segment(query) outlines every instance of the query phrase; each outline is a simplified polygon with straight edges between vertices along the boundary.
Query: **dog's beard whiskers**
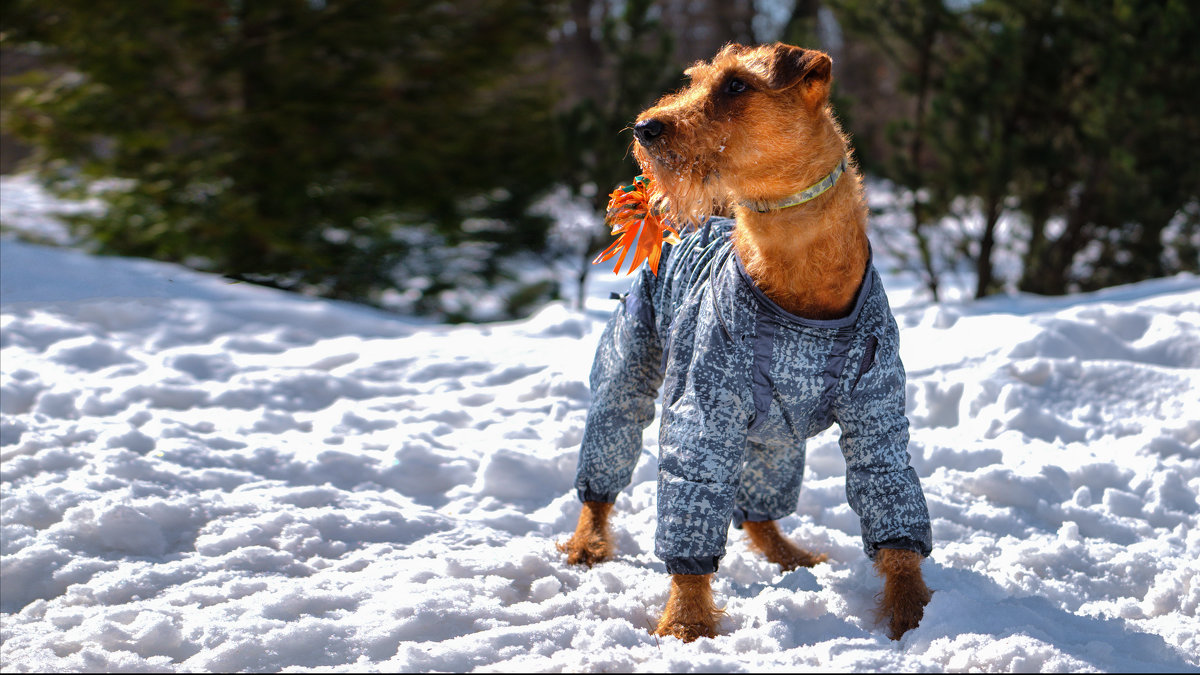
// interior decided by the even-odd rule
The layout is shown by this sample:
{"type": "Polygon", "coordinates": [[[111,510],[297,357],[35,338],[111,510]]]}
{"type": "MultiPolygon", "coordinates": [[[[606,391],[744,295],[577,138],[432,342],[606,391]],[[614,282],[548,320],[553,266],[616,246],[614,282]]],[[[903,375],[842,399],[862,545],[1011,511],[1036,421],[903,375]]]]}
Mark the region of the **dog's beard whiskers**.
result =
{"type": "MultiPolygon", "coordinates": [[[[644,171],[653,175],[663,198],[656,202],[679,225],[695,225],[710,216],[721,212],[728,203],[726,191],[721,180],[721,174],[714,161],[719,157],[718,147],[713,147],[709,153],[685,157],[672,147],[659,148],[652,151],[640,145],[635,145],[633,154],[644,171]]],[[[672,145],[686,147],[693,147],[688,131],[692,130],[692,126],[684,124],[676,126],[673,130],[679,138],[672,145]]]]}
{"type": "Polygon", "coordinates": [[[686,175],[672,173],[669,179],[663,182],[662,189],[667,198],[673,215],[682,222],[696,224],[720,210],[724,191],[721,185],[719,172],[703,161],[697,160],[692,162],[686,175]]]}

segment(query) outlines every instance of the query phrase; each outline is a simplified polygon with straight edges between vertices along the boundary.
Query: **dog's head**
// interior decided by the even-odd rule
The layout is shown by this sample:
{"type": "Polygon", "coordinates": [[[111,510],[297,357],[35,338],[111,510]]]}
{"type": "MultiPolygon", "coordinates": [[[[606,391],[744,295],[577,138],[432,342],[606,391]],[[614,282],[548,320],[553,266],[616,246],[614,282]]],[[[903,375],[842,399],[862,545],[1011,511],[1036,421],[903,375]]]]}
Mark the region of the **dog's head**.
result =
{"type": "Polygon", "coordinates": [[[750,47],[729,43],[709,62],[697,62],[685,71],[692,83],[680,91],[667,95],[637,117],[633,152],[644,172],[654,175],[665,203],[660,205],[682,223],[693,223],[706,216],[726,210],[733,200],[757,199],[794,188],[780,186],[782,165],[806,161],[821,124],[828,119],[827,105],[831,80],[832,59],[823,52],[778,43],[768,46],[750,47]]]}

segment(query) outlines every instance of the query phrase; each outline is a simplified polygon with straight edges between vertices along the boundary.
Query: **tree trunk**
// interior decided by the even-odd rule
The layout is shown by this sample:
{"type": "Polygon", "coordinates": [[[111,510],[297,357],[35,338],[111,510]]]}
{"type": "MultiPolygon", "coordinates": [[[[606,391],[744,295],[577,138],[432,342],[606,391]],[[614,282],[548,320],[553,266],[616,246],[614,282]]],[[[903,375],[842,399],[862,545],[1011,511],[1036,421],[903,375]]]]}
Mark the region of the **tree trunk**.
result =
{"type": "Polygon", "coordinates": [[[1050,241],[1044,234],[1044,217],[1041,221],[1042,226],[1036,229],[1024,265],[1024,272],[1018,288],[1024,291],[1046,295],[1063,295],[1070,292],[1071,268],[1076,256],[1089,243],[1084,230],[1095,220],[1093,211],[1097,206],[1099,197],[1098,193],[1102,178],[1107,172],[1106,161],[1092,157],[1085,173],[1087,177],[1077,197],[1070,202],[1065,218],[1065,229],[1057,239],[1050,241]]]}
{"type": "Polygon", "coordinates": [[[934,302],[938,302],[940,282],[932,252],[924,228],[924,211],[919,196],[924,186],[924,171],[922,162],[926,107],[930,84],[934,42],[938,31],[937,19],[931,10],[926,9],[917,65],[918,84],[913,135],[910,145],[910,179],[907,186],[912,193],[913,233],[916,239],[926,277],[925,282],[934,302]]]}
{"type": "Polygon", "coordinates": [[[609,82],[604,79],[604,74],[609,71],[605,66],[606,60],[603,48],[593,36],[593,24],[591,16],[594,0],[570,0],[570,16],[575,29],[570,38],[564,40],[566,66],[569,76],[565,84],[569,91],[568,105],[573,105],[579,101],[591,97],[601,102],[610,89],[609,82]]]}
{"type": "Polygon", "coordinates": [[[977,261],[977,286],[974,298],[979,299],[992,293],[995,282],[992,256],[995,239],[995,232],[1001,212],[1000,199],[994,195],[990,195],[985,210],[987,216],[984,229],[980,241],[980,249],[977,261]]]}
{"type": "Polygon", "coordinates": [[[577,296],[576,307],[579,311],[583,311],[586,307],[585,298],[586,283],[591,267],[591,256],[590,252],[592,247],[589,245],[584,247],[583,251],[580,257],[580,267],[577,279],[577,296]]]}

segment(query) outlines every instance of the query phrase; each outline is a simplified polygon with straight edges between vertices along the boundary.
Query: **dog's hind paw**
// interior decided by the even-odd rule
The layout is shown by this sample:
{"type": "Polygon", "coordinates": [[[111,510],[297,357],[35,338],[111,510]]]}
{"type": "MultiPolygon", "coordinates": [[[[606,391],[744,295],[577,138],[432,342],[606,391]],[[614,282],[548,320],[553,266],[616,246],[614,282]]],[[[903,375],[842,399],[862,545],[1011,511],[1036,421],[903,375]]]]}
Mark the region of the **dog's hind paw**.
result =
{"type": "Polygon", "coordinates": [[[775,521],[761,521],[755,522],[748,521],[742,524],[750,540],[750,548],[762,554],[770,562],[780,565],[782,571],[786,572],[802,567],[812,567],[828,559],[825,554],[815,554],[800,548],[781,534],[775,521]]]}
{"type": "Polygon", "coordinates": [[[612,558],[613,548],[608,526],[608,520],[613,505],[609,503],[588,501],[583,504],[576,530],[568,540],[556,544],[557,550],[567,555],[567,562],[572,565],[579,564],[590,566],[612,558]]]}
{"type": "Polygon", "coordinates": [[[785,555],[778,558],[767,558],[772,562],[779,564],[782,571],[787,572],[803,567],[810,568],[820,563],[827,561],[828,556],[824,554],[815,554],[796,547],[794,551],[790,551],[785,555]]]}
{"type": "Polygon", "coordinates": [[[661,623],[656,629],[654,634],[658,636],[672,636],[685,642],[691,642],[701,637],[715,638],[717,634],[714,626],[703,624],[696,624],[676,622],[665,626],[661,623]]]}
{"type": "Polygon", "coordinates": [[[612,556],[612,548],[607,541],[595,536],[581,536],[576,534],[566,541],[556,543],[556,547],[559,552],[566,554],[568,564],[576,565],[581,564],[590,567],[595,564],[609,560],[612,556]]]}

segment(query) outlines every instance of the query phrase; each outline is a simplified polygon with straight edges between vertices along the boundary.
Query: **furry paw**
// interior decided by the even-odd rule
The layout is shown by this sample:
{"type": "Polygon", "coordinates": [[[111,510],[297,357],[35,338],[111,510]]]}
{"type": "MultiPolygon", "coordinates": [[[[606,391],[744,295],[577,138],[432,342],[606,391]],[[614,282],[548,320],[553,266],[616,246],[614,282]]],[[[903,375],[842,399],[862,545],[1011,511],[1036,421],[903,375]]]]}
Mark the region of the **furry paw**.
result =
{"type": "Polygon", "coordinates": [[[590,567],[595,564],[608,560],[612,557],[612,545],[602,536],[593,532],[576,532],[571,538],[564,542],[555,543],[557,550],[567,555],[567,563],[574,565],[581,564],[590,567]]]}
{"type": "Polygon", "coordinates": [[[815,554],[800,548],[782,535],[779,531],[775,521],[748,522],[742,524],[750,540],[750,548],[764,555],[768,561],[780,565],[782,572],[790,571],[800,567],[812,567],[827,560],[826,554],[815,554]]]}
{"type": "Polygon", "coordinates": [[[776,557],[768,556],[769,561],[779,564],[782,571],[786,572],[802,567],[810,568],[820,563],[827,561],[828,557],[824,554],[815,554],[804,550],[792,545],[791,550],[782,555],[774,556],[776,557]]]}
{"type": "Polygon", "coordinates": [[[715,638],[716,634],[715,625],[703,624],[692,624],[677,622],[668,623],[661,621],[653,634],[664,637],[672,636],[685,642],[691,642],[701,637],[715,638]]]}
{"type": "Polygon", "coordinates": [[[673,636],[688,643],[700,637],[716,637],[718,622],[724,610],[715,607],[711,587],[711,575],[693,575],[677,574],[672,576],[669,599],[654,634],[661,636],[673,636]]]}
{"type": "Polygon", "coordinates": [[[905,633],[917,627],[923,616],[923,606],[929,602],[926,600],[911,604],[905,607],[894,609],[889,624],[889,638],[893,640],[900,640],[905,633]]]}
{"type": "Polygon", "coordinates": [[[608,520],[613,504],[601,502],[584,502],[575,532],[566,542],[556,543],[556,548],[567,555],[567,563],[572,564],[582,564],[590,567],[595,564],[610,559],[613,553],[613,547],[608,526],[608,520]]]}
{"type": "Polygon", "coordinates": [[[912,551],[893,549],[881,549],[876,556],[875,565],[877,572],[886,577],[877,612],[877,620],[888,620],[889,637],[897,641],[908,631],[918,626],[923,616],[924,607],[929,603],[932,593],[925,584],[920,569],[922,558],[920,554],[912,551]]]}

